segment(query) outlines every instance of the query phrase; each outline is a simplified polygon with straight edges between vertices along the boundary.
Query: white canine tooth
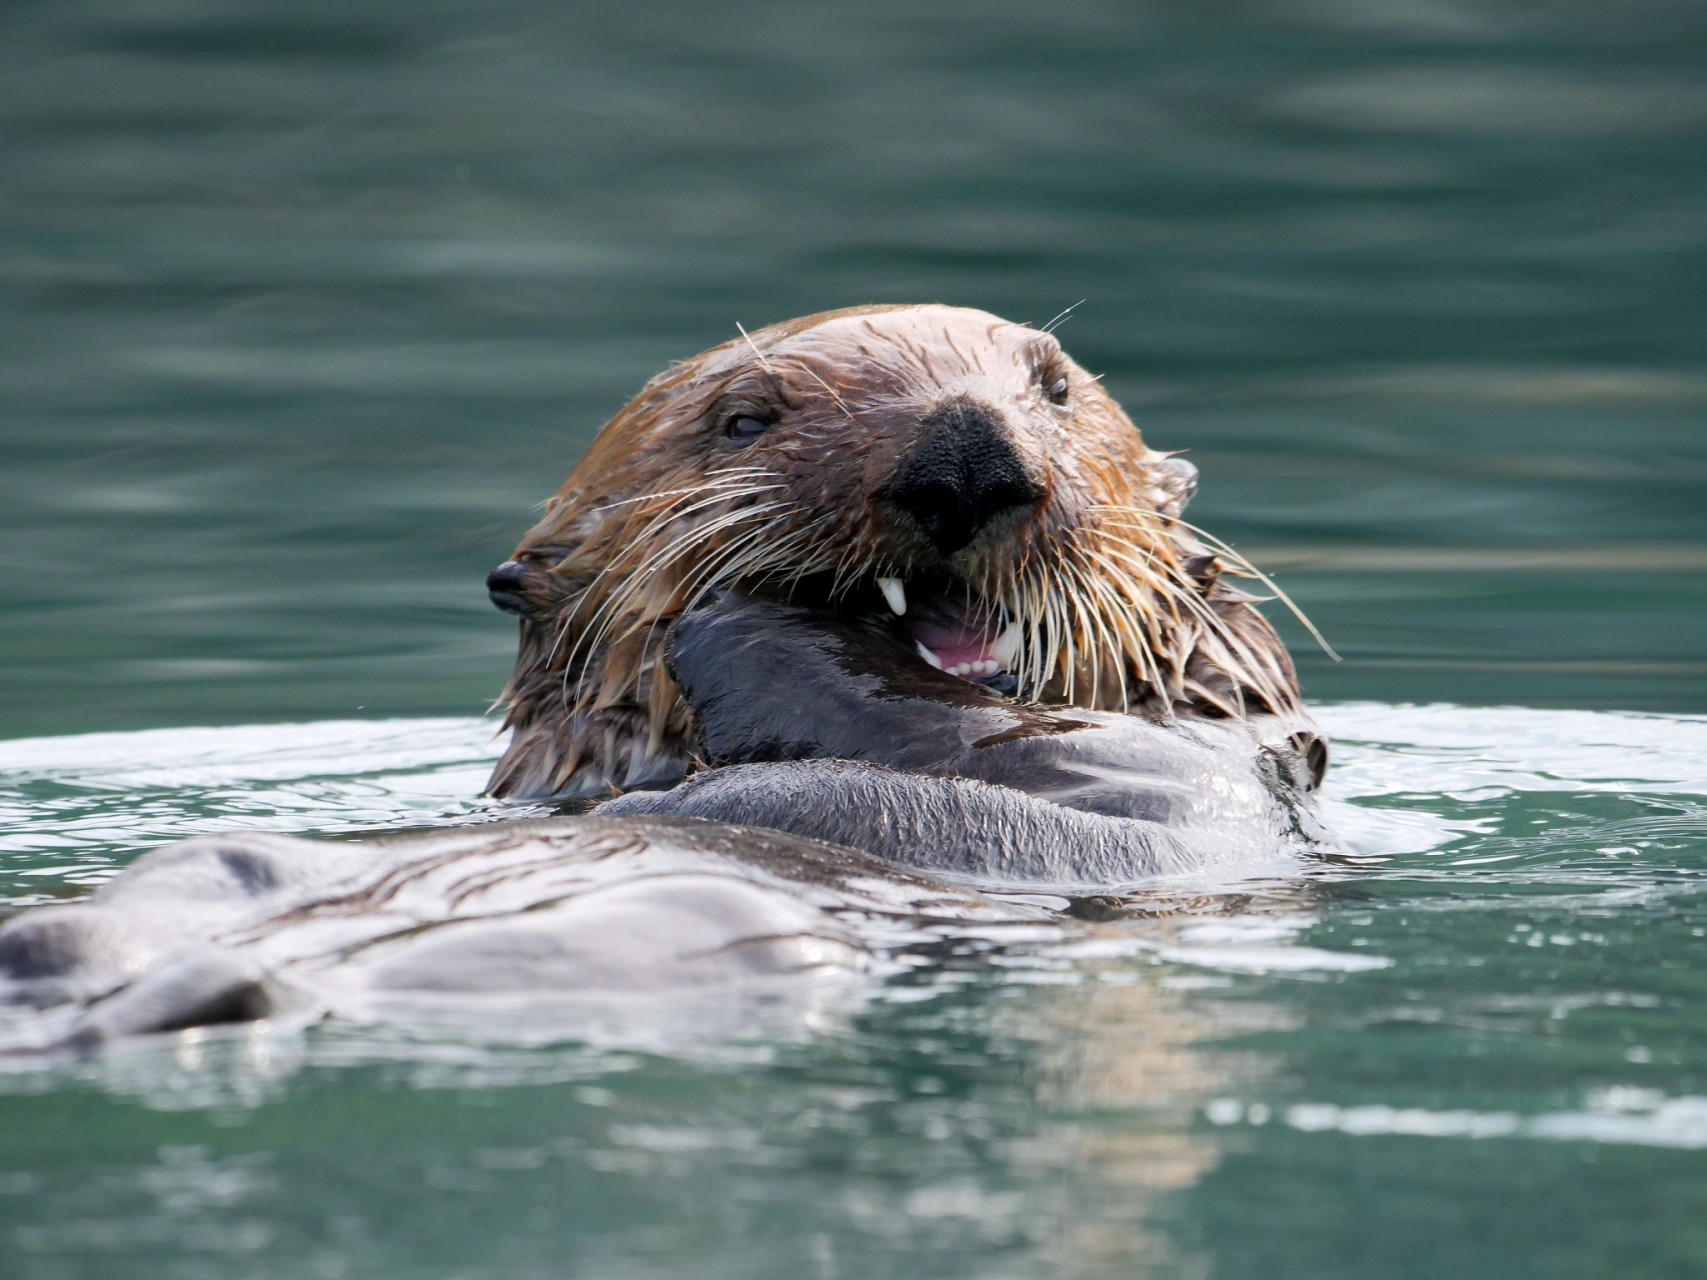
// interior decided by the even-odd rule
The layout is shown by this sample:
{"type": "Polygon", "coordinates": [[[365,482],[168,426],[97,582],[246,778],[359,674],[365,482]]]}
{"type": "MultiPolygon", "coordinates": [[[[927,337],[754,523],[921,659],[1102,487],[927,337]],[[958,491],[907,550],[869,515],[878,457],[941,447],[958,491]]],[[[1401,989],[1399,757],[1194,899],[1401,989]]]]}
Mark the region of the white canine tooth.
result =
{"type": "Polygon", "coordinates": [[[894,577],[878,577],[876,582],[892,612],[897,616],[905,616],[907,604],[902,580],[894,577]]]}
{"type": "Polygon", "coordinates": [[[1005,668],[1012,669],[1019,652],[1021,640],[1021,629],[1017,621],[1009,624],[992,645],[989,650],[997,664],[997,669],[1005,668]]]}
{"type": "Polygon", "coordinates": [[[941,670],[943,666],[942,662],[938,656],[922,643],[916,641],[916,646],[920,655],[928,664],[937,669],[941,670]]]}

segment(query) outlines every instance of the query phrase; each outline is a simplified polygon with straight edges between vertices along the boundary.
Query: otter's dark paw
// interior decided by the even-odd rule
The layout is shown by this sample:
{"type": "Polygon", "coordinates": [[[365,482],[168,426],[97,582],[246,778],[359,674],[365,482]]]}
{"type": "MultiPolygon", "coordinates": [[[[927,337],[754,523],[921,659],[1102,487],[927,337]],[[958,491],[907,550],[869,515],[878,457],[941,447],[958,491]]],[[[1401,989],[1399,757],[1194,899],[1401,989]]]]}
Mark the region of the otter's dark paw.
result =
{"type": "Polygon", "coordinates": [[[693,709],[705,756],[718,763],[827,759],[863,760],[930,773],[958,768],[960,755],[976,743],[1050,719],[975,683],[935,669],[921,661],[912,642],[894,628],[892,619],[849,616],[790,602],[723,591],[683,617],[672,628],[668,643],[668,668],[693,709]]]}

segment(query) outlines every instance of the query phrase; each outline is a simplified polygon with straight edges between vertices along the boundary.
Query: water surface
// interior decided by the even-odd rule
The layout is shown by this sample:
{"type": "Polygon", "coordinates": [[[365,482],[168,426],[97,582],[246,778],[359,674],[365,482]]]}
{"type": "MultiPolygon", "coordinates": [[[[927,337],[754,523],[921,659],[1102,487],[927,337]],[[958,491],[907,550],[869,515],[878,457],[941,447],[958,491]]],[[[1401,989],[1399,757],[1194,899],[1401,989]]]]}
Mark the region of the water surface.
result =
{"type": "Polygon", "coordinates": [[[61,1073],[0,1073],[0,1258],[25,1277],[1223,1277],[1695,1277],[1707,1269],[1707,919],[1698,885],[1707,860],[1707,447],[1701,255],[1707,235],[1707,22],[1698,4],[1361,0],[1050,4],[401,4],[396,0],[57,0],[0,13],[0,895],[11,907],[80,893],[144,850],[194,832],[252,826],[323,834],[504,816],[479,798],[514,633],[480,589],[598,428],[652,372],[749,327],[851,302],[943,300],[1040,323],[1083,299],[1059,333],[1162,449],[1187,449],[1204,474],[1192,517],[1275,570],[1347,660],[1334,665],[1280,616],[1336,747],[1331,816],[1369,856],[1291,881],[1175,898],[1141,921],[942,943],[894,979],[808,1007],[754,1012],[741,1036],[647,1023],[530,1049],[339,1029],[172,1038],[61,1073]]]}
{"type": "Polygon", "coordinates": [[[63,0],[8,7],[0,32],[0,728],[13,736],[168,725],[479,713],[503,683],[511,640],[480,589],[603,422],[656,370],[758,325],[853,302],[940,300],[1041,324],[1083,299],[1060,336],[1129,408],[1155,447],[1188,450],[1205,475],[1194,519],[1276,566],[1348,661],[1338,666],[1298,645],[1316,697],[1706,711],[1707,381],[1701,254],[1707,231],[1707,17],[1691,3],[1512,6],[1461,0],[1190,4],[777,5],[582,5],[63,0]]]}
{"type": "MultiPolygon", "coordinates": [[[[216,1275],[651,1275],[692,1263],[693,1274],[902,1276],[1331,1275],[1685,1275],[1703,1264],[1698,1208],[1707,1189],[1707,1038],[1699,1016],[1707,947],[1707,717],[1343,703],[1317,708],[1339,751],[1326,808],[1365,857],[1229,889],[1173,885],[1131,921],[958,930],[908,950],[900,972],[726,1017],[642,1004],[567,1044],[519,1045],[327,1024],[302,1035],[259,1029],[184,1034],[118,1050],[82,1066],[0,1070],[0,1222],[27,1274],[153,1275],[177,1261],[216,1275]]],[[[15,904],[87,889],[148,845],[207,830],[353,831],[501,816],[472,795],[495,752],[486,721],[430,720],[158,731],[13,741],[0,748],[0,891],[15,904]]]]}

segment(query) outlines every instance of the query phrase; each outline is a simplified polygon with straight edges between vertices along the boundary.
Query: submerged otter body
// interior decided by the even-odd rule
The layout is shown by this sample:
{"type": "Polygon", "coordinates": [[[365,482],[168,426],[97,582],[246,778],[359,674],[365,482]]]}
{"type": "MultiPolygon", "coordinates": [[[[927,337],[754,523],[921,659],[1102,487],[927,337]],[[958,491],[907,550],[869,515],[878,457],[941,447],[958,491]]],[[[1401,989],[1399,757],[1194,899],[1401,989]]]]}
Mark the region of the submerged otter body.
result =
{"type": "Polygon", "coordinates": [[[674,1002],[667,1016],[680,1019],[709,988],[746,991],[768,1001],[868,969],[879,947],[897,943],[896,919],[922,913],[940,922],[1021,918],[1025,910],[904,872],[853,851],[773,833],[678,818],[524,820],[361,841],[315,841],[257,832],[200,837],[149,854],[80,904],[32,910],[0,927],[0,1055],[88,1049],[127,1036],[265,1019],[299,1024],[329,1016],[348,1021],[461,1026],[483,1036],[535,1040],[578,1036],[635,999],[674,1002]]]}
{"type": "Polygon", "coordinates": [[[1226,574],[1255,571],[1181,518],[1196,472],[1147,446],[1121,410],[1046,334],[960,308],[912,307],[833,312],[746,335],[661,374],[607,426],[519,550],[487,580],[495,604],[522,616],[519,661],[506,693],[512,739],[489,790],[587,815],[435,833],[402,843],[321,843],[260,835],[206,838],[152,853],[83,904],[32,911],[0,928],[0,1006],[26,1011],[0,1045],[79,1046],[126,1034],[269,1016],[411,1017],[499,996],[520,1008],[856,971],[893,945],[897,919],[1013,919],[1037,913],[1027,894],[1119,895],[1168,877],[1286,871],[1330,844],[1309,802],[1326,769],[1326,742],[1304,714],[1284,645],[1226,574]]]}

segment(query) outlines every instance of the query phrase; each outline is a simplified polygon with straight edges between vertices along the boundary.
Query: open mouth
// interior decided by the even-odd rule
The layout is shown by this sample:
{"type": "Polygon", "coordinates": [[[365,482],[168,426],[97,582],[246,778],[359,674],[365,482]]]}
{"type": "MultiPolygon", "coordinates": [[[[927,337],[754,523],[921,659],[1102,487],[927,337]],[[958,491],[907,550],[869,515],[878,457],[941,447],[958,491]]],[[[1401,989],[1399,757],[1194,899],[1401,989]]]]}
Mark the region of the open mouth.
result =
{"type": "MultiPolygon", "coordinates": [[[[1003,602],[989,600],[954,577],[926,571],[906,577],[868,577],[857,585],[838,589],[831,574],[813,574],[789,583],[783,593],[789,602],[824,612],[863,627],[876,627],[903,642],[921,662],[934,669],[1009,697],[1018,695],[1021,682],[1023,627],[1003,602]]],[[[775,593],[764,582],[744,584],[737,590],[760,597],[775,593]]]]}
{"type": "Polygon", "coordinates": [[[1019,624],[1007,618],[1005,609],[974,596],[963,584],[949,580],[919,579],[909,582],[891,576],[874,580],[888,610],[897,617],[913,641],[920,658],[934,668],[1006,694],[1016,692],[1019,678],[1010,670],[1020,650],[1019,624]]]}

